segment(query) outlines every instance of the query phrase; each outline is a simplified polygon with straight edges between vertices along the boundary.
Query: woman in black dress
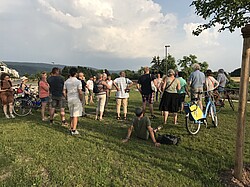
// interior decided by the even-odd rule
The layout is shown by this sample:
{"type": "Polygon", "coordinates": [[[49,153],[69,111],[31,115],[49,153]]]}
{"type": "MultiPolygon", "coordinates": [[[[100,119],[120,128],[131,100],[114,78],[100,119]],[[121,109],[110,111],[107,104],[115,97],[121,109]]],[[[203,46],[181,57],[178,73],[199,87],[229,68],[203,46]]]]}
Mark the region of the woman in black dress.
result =
{"type": "Polygon", "coordinates": [[[178,95],[177,90],[181,89],[180,88],[180,82],[179,80],[175,78],[175,72],[173,69],[169,69],[168,72],[168,76],[164,77],[163,79],[162,86],[163,94],[160,102],[159,109],[161,111],[163,111],[164,120],[164,124],[166,124],[169,112],[174,114],[174,124],[177,124],[177,120],[178,104],[178,95]]]}

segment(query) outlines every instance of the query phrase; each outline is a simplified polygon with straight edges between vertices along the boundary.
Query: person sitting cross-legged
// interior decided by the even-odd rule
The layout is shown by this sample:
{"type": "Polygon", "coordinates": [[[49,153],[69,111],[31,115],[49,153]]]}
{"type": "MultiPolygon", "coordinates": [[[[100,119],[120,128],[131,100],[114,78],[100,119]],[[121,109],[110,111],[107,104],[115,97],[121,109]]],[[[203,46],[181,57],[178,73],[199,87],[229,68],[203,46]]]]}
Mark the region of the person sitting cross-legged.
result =
{"type": "Polygon", "coordinates": [[[131,136],[133,130],[133,128],[137,137],[138,138],[146,140],[150,137],[148,136],[150,136],[155,146],[158,147],[160,146],[160,143],[156,142],[155,136],[155,132],[161,128],[159,127],[154,130],[151,126],[151,124],[150,119],[146,116],[144,116],[144,113],[142,109],[140,108],[136,108],[135,110],[135,114],[136,116],[133,121],[132,125],[128,128],[128,132],[127,137],[123,140],[121,141],[124,143],[128,142],[131,136]]]}

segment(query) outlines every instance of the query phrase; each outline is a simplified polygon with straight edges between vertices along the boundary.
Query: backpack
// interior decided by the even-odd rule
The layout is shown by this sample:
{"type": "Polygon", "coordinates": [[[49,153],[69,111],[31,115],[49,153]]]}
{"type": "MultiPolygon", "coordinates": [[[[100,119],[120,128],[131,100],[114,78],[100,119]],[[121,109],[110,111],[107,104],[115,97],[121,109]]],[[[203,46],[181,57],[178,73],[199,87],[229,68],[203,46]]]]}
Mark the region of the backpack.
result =
{"type": "Polygon", "coordinates": [[[95,80],[93,87],[93,93],[95,93],[95,94],[100,92],[100,89],[98,88],[99,80],[98,82],[96,81],[95,80]]]}
{"type": "Polygon", "coordinates": [[[174,145],[178,145],[180,143],[181,139],[181,138],[174,135],[168,134],[163,134],[161,135],[159,134],[156,140],[157,140],[157,142],[161,144],[174,145]]]}

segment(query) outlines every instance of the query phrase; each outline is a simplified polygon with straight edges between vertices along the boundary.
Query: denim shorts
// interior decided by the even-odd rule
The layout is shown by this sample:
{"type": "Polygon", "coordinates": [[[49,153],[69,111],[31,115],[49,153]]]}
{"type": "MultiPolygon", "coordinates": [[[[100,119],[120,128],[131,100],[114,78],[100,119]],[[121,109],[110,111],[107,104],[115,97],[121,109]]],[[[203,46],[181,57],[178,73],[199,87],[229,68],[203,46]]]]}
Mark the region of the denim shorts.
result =
{"type": "Polygon", "coordinates": [[[45,98],[40,98],[42,103],[48,103],[49,101],[49,97],[43,97],[45,98]]]}

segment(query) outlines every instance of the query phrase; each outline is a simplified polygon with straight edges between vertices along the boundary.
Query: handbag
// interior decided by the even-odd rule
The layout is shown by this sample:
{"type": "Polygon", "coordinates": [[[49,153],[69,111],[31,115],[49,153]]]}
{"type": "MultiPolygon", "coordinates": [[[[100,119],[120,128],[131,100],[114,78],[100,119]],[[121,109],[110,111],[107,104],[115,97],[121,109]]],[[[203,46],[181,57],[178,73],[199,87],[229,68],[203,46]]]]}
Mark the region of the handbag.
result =
{"type": "MultiPolygon", "coordinates": [[[[154,80],[152,80],[151,81],[151,90],[154,92],[158,91],[157,90],[157,89],[154,83],[154,80]]],[[[153,79],[151,77],[151,73],[150,76],[151,79],[153,79]]]]}

